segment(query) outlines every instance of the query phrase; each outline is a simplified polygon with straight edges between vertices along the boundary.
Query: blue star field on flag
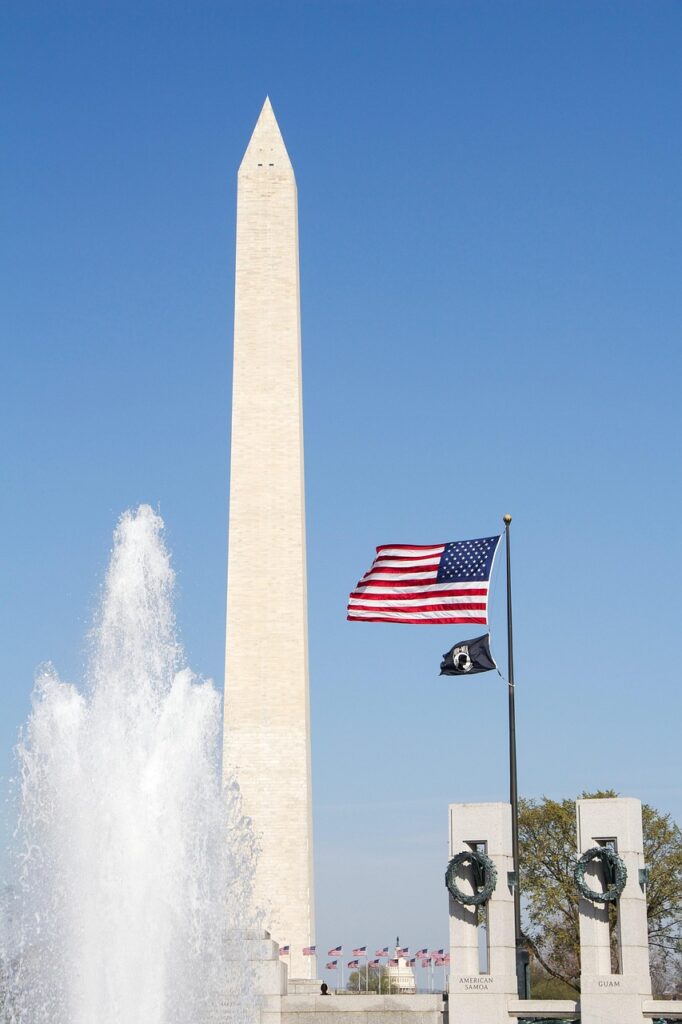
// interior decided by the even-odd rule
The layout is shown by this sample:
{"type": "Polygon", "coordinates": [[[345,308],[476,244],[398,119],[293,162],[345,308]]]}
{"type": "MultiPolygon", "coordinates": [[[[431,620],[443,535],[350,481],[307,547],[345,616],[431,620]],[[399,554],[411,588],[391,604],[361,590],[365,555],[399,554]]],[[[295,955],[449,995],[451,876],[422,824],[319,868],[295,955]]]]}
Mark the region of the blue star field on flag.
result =
{"type": "Polygon", "coordinates": [[[468,582],[481,581],[489,578],[493,560],[500,536],[489,537],[465,541],[451,542],[445,545],[438,569],[437,578],[438,583],[450,581],[468,582]]]}

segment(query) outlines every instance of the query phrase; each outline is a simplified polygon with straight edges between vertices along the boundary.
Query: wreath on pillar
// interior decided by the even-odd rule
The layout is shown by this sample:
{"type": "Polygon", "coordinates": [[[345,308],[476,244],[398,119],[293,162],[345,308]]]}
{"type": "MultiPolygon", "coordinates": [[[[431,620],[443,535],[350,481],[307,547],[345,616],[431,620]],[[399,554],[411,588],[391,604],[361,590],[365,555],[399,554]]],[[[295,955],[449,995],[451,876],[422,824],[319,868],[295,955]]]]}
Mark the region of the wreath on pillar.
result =
{"type": "Polygon", "coordinates": [[[612,848],[605,846],[597,846],[588,850],[578,859],[573,872],[576,886],[581,895],[586,899],[595,902],[609,902],[617,900],[624,890],[627,880],[627,869],[623,861],[612,848]],[[598,892],[590,889],[585,880],[585,873],[588,865],[595,861],[601,862],[607,887],[604,892],[598,892]]]}
{"type": "Polygon", "coordinates": [[[462,851],[454,856],[450,861],[445,874],[445,884],[453,900],[463,905],[481,905],[487,902],[496,888],[497,878],[497,870],[492,860],[484,853],[477,851],[462,851]],[[473,872],[474,892],[470,894],[462,892],[458,887],[456,881],[457,871],[463,865],[470,865],[473,872]]]}

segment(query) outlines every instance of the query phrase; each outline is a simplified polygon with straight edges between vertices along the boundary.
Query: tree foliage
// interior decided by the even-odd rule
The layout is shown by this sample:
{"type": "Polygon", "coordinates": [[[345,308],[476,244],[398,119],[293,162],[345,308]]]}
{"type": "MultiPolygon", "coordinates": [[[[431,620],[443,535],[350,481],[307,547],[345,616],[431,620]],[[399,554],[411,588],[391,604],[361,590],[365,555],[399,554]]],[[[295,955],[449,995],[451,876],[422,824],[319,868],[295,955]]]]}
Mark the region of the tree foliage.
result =
{"type": "Polygon", "coordinates": [[[389,989],[389,981],[387,971],[383,965],[377,966],[369,966],[368,973],[365,967],[359,969],[352,972],[349,976],[346,988],[351,991],[357,992],[367,991],[377,993],[388,993],[389,989]],[[370,984],[367,989],[367,982],[370,984]]]}
{"type": "MultiPolygon", "coordinates": [[[[556,801],[545,798],[541,800],[520,800],[519,808],[520,869],[525,938],[530,951],[546,974],[578,993],[580,986],[579,923],[579,897],[573,879],[576,850],[575,802],[571,800],[556,801]]],[[[674,986],[682,963],[682,832],[669,816],[646,804],[642,807],[645,862],[649,869],[647,890],[648,924],[654,986],[660,990],[674,986]]],[[[616,797],[616,792],[610,790],[582,794],[583,799],[616,797]]],[[[612,932],[616,921],[616,907],[610,905],[612,932]]],[[[618,949],[614,940],[614,957],[618,949]]]]}

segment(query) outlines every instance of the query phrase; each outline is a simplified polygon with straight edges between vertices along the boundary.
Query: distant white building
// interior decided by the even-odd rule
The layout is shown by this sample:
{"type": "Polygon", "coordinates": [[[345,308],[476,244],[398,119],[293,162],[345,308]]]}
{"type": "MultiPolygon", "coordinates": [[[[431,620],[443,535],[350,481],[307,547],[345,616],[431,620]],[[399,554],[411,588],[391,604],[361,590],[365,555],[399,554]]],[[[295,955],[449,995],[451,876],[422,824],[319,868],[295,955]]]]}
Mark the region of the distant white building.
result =
{"type": "Polygon", "coordinates": [[[398,960],[397,966],[389,964],[387,968],[387,974],[389,982],[389,989],[391,993],[413,994],[416,993],[416,985],[414,973],[406,959],[401,957],[398,960]]]}

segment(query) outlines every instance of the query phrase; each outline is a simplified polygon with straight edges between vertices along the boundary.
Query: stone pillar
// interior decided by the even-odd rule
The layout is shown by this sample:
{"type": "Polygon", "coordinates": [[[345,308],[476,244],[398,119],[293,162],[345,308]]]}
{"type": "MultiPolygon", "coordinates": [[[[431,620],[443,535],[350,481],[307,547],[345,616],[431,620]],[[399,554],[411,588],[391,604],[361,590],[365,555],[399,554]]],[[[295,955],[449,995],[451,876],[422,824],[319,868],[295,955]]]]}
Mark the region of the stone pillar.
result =
{"type": "MultiPolygon", "coordinates": [[[[642,1014],[642,1000],[651,997],[645,888],[639,883],[639,870],[644,867],[641,802],[632,798],[577,800],[577,841],[579,854],[612,840],[627,869],[627,883],[618,903],[618,922],[620,973],[612,973],[609,937],[608,912],[605,904],[581,898],[579,903],[581,958],[581,1024],[639,1024],[645,1019],[642,1014]]],[[[599,891],[603,884],[597,863],[585,876],[591,888],[599,891]]]]}
{"type": "MultiPolygon", "coordinates": [[[[507,1007],[509,999],[517,996],[513,893],[508,884],[508,872],[513,871],[511,824],[511,806],[507,803],[471,803],[449,805],[449,858],[462,851],[476,849],[476,844],[483,843],[497,870],[497,885],[487,905],[487,936],[488,958],[487,971],[479,955],[479,932],[477,927],[476,908],[459,904],[450,897],[450,946],[449,1007],[451,1020],[475,1024],[506,1024],[509,1020],[507,1007]]],[[[457,886],[465,892],[473,892],[472,879],[463,871],[457,886]]]]}
{"type": "Polygon", "coordinates": [[[255,899],[264,912],[263,926],[279,944],[290,944],[292,978],[315,978],[316,957],[302,955],[303,948],[314,945],[311,772],[308,673],[306,566],[297,195],[293,169],[270,103],[266,100],[239,170],[238,187],[227,610],[224,752],[224,774],[237,777],[246,813],[252,820],[260,848],[255,879],[255,899]]]}

